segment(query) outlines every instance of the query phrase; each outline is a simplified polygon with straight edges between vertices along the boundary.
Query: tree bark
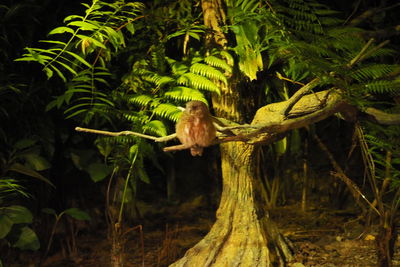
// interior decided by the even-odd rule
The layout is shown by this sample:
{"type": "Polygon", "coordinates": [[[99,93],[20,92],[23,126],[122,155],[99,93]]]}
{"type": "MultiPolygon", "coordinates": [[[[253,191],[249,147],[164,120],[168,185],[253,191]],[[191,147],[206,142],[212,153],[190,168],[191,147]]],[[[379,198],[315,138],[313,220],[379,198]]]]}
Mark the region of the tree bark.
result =
{"type": "Polygon", "coordinates": [[[276,226],[271,222],[265,209],[265,203],[262,196],[260,180],[256,178],[255,158],[257,158],[258,149],[254,146],[238,142],[234,142],[221,145],[221,153],[223,180],[223,190],[220,205],[216,213],[217,220],[208,234],[197,244],[187,251],[185,256],[170,266],[247,266],[285,266],[285,261],[290,259],[290,250],[277,230],[276,226]]]}

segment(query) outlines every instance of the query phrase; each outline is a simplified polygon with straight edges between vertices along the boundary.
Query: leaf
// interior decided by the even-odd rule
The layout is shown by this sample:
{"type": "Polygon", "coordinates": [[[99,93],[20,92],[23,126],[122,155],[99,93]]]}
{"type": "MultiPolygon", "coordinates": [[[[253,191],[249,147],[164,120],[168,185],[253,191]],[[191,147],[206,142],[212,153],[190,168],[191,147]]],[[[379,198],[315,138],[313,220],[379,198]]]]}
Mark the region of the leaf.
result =
{"type": "Polygon", "coordinates": [[[64,51],[68,54],[72,56],[79,61],[85,65],[90,68],[94,67],[83,58],[76,54],[70,51],[66,51],[68,50],[64,51]]]}
{"type": "Polygon", "coordinates": [[[198,34],[193,32],[189,32],[188,34],[195,39],[199,41],[200,41],[200,35],[198,35],[198,34]]]}
{"type": "MultiPolygon", "coordinates": [[[[49,69],[50,68],[54,70],[57,74],[63,81],[65,83],[67,83],[67,80],[63,73],[56,67],[53,65],[49,65],[49,67],[47,68],[46,66],[45,70],[47,75],[48,71],[47,73],[47,69],[49,69]]],[[[52,71],[48,74],[50,74],[52,75],[53,72],[52,71]]],[[[48,78],[52,78],[50,77],[52,76],[48,77],[48,78]]]]}
{"type": "Polygon", "coordinates": [[[33,217],[31,212],[25,207],[17,205],[12,205],[14,206],[5,207],[4,210],[4,214],[8,216],[12,221],[14,224],[25,223],[32,223],[33,217]]]}
{"type": "Polygon", "coordinates": [[[87,40],[89,41],[94,45],[101,48],[106,49],[106,46],[104,44],[97,40],[91,37],[83,35],[81,35],[77,34],[79,35],[75,35],[82,40],[87,40]]]}
{"type": "Polygon", "coordinates": [[[47,43],[56,44],[64,46],[68,45],[64,42],[52,40],[39,40],[39,42],[47,43]]]}
{"type": "Polygon", "coordinates": [[[105,164],[101,163],[93,163],[89,165],[86,170],[89,174],[91,178],[94,182],[98,182],[102,180],[108,176],[111,173],[112,169],[111,167],[105,164]]]}
{"type": "Polygon", "coordinates": [[[18,239],[16,243],[13,244],[13,247],[16,247],[25,250],[30,250],[35,251],[39,249],[40,248],[40,244],[37,236],[35,232],[30,228],[26,226],[21,229],[21,232],[18,239]]]}
{"type": "Polygon", "coordinates": [[[0,239],[2,239],[7,236],[7,235],[10,231],[12,227],[13,223],[13,222],[8,216],[4,215],[0,215],[0,239]]]}
{"type": "Polygon", "coordinates": [[[77,72],[68,65],[61,61],[56,61],[58,64],[62,66],[73,74],[76,75],[77,75],[77,72]]]}
{"type": "Polygon", "coordinates": [[[153,96],[149,95],[135,95],[131,97],[127,100],[131,103],[137,104],[141,106],[145,106],[149,104],[153,99],[153,96]]]}
{"type": "Polygon", "coordinates": [[[19,150],[25,149],[31,147],[38,142],[37,141],[37,140],[32,139],[28,138],[24,138],[17,141],[14,145],[15,148],[19,150]]]}
{"type": "Polygon", "coordinates": [[[19,163],[14,163],[9,169],[9,170],[17,172],[31,177],[36,178],[54,187],[55,187],[53,183],[52,183],[46,178],[39,173],[19,163]]]}
{"type": "Polygon", "coordinates": [[[213,67],[212,66],[200,63],[195,63],[190,67],[190,71],[193,73],[198,74],[202,76],[204,76],[210,79],[213,79],[218,80],[224,83],[225,84],[227,84],[227,79],[223,73],[213,67]]]}
{"type": "Polygon", "coordinates": [[[146,172],[143,167],[141,168],[139,168],[137,169],[138,175],[141,181],[145,182],[146,184],[150,184],[150,178],[149,178],[147,173],[146,172]]]}
{"type": "Polygon", "coordinates": [[[53,75],[53,71],[52,70],[48,68],[44,68],[43,70],[44,70],[48,79],[50,79],[53,75]]]}
{"type": "Polygon", "coordinates": [[[74,30],[68,27],[62,26],[60,27],[58,27],[52,30],[48,33],[48,35],[59,34],[67,32],[73,34],[74,32],[74,30]]]}
{"type": "Polygon", "coordinates": [[[178,78],[177,83],[183,85],[189,86],[200,90],[205,90],[217,93],[218,95],[220,94],[220,90],[218,86],[206,77],[192,73],[185,73],[185,74],[178,78]]]}
{"type": "Polygon", "coordinates": [[[167,134],[167,129],[165,125],[162,121],[158,120],[154,120],[152,121],[151,121],[145,125],[143,127],[144,130],[149,132],[153,134],[157,134],[159,136],[166,136],[167,134]]]}
{"type": "Polygon", "coordinates": [[[86,31],[86,30],[89,31],[98,30],[99,28],[98,26],[87,22],[81,21],[73,21],[69,23],[66,25],[70,25],[79,27],[81,30],[86,31]]]}
{"type": "Polygon", "coordinates": [[[74,19],[78,19],[82,20],[85,19],[81,16],[77,15],[69,15],[71,16],[67,16],[64,20],[63,22],[65,23],[66,22],[74,19]]]}
{"type": "Polygon", "coordinates": [[[49,169],[51,166],[51,165],[46,159],[41,156],[34,153],[27,153],[29,154],[24,154],[23,156],[26,161],[33,169],[37,171],[41,171],[49,169]]]}
{"type": "Polygon", "coordinates": [[[133,24],[134,23],[130,23],[126,25],[126,27],[127,31],[131,33],[132,35],[135,34],[135,28],[133,24]]]}
{"type": "Polygon", "coordinates": [[[206,100],[203,94],[198,90],[187,87],[181,86],[176,86],[167,91],[164,95],[169,98],[176,100],[183,101],[187,102],[191,100],[197,100],[205,102],[206,100]]]}
{"type": "Polygon", "coordinates": [[[87,220],[87,221],[91,220],[90,216],[84,211],[80,209],[76,208],[71,208],[66,210],[65,209],[64,213],[67,214],[75,219],[80,220],[87,220]]]}
{"type": "Polygon", "coordinates": [[[167,118],[171,120],[176,122],[179,119],[181,112],[180,108],[179,110],[175,105],[164,103],[157,106],[153,109],[153,113],[164,118],[167,118]]]}

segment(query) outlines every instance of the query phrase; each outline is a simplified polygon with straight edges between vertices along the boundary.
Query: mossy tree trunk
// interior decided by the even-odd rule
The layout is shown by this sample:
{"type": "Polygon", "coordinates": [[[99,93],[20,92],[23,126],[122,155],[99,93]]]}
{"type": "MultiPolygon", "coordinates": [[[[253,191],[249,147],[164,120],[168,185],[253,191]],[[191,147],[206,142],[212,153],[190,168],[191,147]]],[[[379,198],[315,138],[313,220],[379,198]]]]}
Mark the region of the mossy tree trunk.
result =
{"type": "Polygon", "coordinates": [[[268,213],[264,210],[265,204],[262,197],[260,180],[256,178],[256,169],[257,147],[239,142],[234,142],[221,145],[221,153],[223,180],[223,190],[220,205],[216,215],[217,219],[209,233],[197,244],[186,252],[185,256],[170,266],[278,266],[284,266],[284,259],[291,256],[285,243],[279,234],[275,225],[269,220],[268,213]]]}

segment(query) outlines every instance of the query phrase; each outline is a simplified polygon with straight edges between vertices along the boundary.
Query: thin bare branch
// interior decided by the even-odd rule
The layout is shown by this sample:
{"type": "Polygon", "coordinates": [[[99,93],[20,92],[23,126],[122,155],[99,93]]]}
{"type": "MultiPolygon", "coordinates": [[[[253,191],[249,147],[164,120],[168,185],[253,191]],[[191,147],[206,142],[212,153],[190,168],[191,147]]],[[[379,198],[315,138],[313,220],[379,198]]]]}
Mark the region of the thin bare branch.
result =
{"type": "Polygon", "coordinates": [[[100,130],[85,128],[80,127],[76,127],[75,130],[80,132],[84,132],[96,134],[112,136],[121,136],[132,135],[137,136],[143,138],[152,140],[156,142],[165,142],[174,139],[176,136],[176,134],[172,134],[167,136],[161,137],[157,137],[143,134],[131,131],[127,131],[113,132],[100,130]]]}
{"type": "Polygon", "coordinates": [[[331,172],[331,175],[337,178],[338,178],[346,184],[353,197],[358,204],[362,209],[364,209],[364,205],[359,200],[360,197],[368,204],[371,209],[375,211],[378,215],[382,215],[380,213],[375,207],[366,197],[361,191],[357,185],[346,175],[344,171],[336,160],[331,152],[328,148],[321,140],[316,134],[311,133],[311,131],[308,131],[311,135],[317,142],[318,145],[322,151],[326,154],[335,170],[335,172],[331,172]]]}
{"type": "Polygon", "coordinates": [[[365,56],[367,50],[372,44],[375,41],[372,37],[367,43],[361,50],[357,55],[357,56],[352,59],[348,64],[347,66],[350,68],[351,68],[365,56]]]}
{"type": "Polygon", "coordinates": [[[163,148],[164,153],[165,152],[178,151],[192,148],[189,146],[187,146],[183,144],[181,144],[179,145],[171,146],[163,148]]]}

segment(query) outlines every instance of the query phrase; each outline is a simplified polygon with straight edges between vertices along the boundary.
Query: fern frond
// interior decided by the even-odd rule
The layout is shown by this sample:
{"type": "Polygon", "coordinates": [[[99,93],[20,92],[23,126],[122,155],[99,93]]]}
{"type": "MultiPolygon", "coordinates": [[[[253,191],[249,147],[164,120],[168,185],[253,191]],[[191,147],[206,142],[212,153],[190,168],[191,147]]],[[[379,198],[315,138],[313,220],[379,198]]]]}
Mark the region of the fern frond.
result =
{"type": "MultiPolygon", "coordinates": [[[[233,60],[232,56],[228,53],[227,52],[223,55],[229,55],[230,59],[231,60],[224,60],[215,56],[213,56],[211,55],[204,58],[205,63],[209,64],[208,65],[222,69],[229,73],[233,72],[232,71],[233,60]],[[232,65],[228,64],[228,62],[232,62],[232,65]]],[[[222,52],[221,53],[222,55],[222,52]]]]}
{"type": "Polygon", "coordinates": [[[154,97],[150,95],[140,94],[141,95],[137,95],[131,96],[128,100],[128,102],[134,104],[138,105],[142,107],[146,106],[151,103],[154,99],[154,97]]]}
{"type": "Polygon", "coordinates": [[[158,73],[153,73],[152,75],[148,76],[143,76],[144,79],[154,84],[158,87],[160,87],[167,84],[171,83],[175,81],[175,79],[171,77],[157,74],[158,73]]]}
{"type": "Polygon", "coordinates": [[[171,68],[173,75],[177,75],[178,76],[183,74],[189,71],[189,67],[185,64],[181,62],[174,62],[171,66],[171,68]]]}
{"type": "MultiPolygon", "coordinates": [[[[234,66],[234,62],[235,62],[233,57],[228,51],[224,50],[216,54],[220,56],[225,60],[228,65],[232,67],[234,66]]],[[[223,69],[225,68],[221,66],[223,69]]],[[[211,62],[210,65],[212,65],[211,62]]]]}
{"type": "Polygon", "coordinates": [[[187,86],[192,87],[199,90],[204,90],[220,94],[220,90],[218,86],[214,83],[205,77],[192,73],[185,73],[185,74],[178,78],[177,83],[183,85],[187,86]]]}
{"type": "Polygon", "coordinates": [[[167,128],[163,122],[159,120],[153,120],[143,126],[144,133],[149,133],[154,134],[160,136],[166,136],[167,134],[167,128]]]}
{"type": "Polygon", "coordinates": [[[217,80],[222,82],[225,84],[227,84],[227,80],[225,75],[218,70],[213,67],[212,66],[200,63],[196,63],[192,65],[191,64],[190,71],[193,73],[201,75],[213,80],[217,80]]]}
{"type": "Polygon", "coordinates": [[[132,125],[139,125],[140,127],[148,121],[148,116],[141,112],[131,111],[124,111],[120,110],[119,112],[120,116],[126,120],[132,125]]]}
{"type": "Polygon", "coordinates": [[[380,48],[367,56],[366,58],[370,58],[385,57],[392,57],[396,55],[399,52],[393,49],[387,48],[380,48]]]}
{"type": "Polygon", "coordinates": [[[153,109],[153,113],[161,117],[161,118],[165,118],[171,120],[175,122],[179,119],[181,112],[182,111],[175,106],[175,105],[163,103],[164,104],[160,104],[153,109]]]}
{"type": "Polygon", "coordinates": [[[165,93],[165,97],[182,102],[185,102],[193,100],[197,100],[201,101],[206,102],[204,95],[199,91],[188,87],[180,86],[176,86],[166,92],[165,93]]]}
{"type": "Polygon", "coordinates": [[[384,80],[379,80],[377,81],[372,81],[366,84],[365,85],[366,91],[372,93],[384,94],[384,93],[388,94],[398,92],[400,91],[400,82],[384,80]]]}
{"type": "Polygon", "coordinates": [[[368,65],[363,65],[349,74],[350,76],[359,81],[363,81],[367,80],[380,78],[387,75],[392,72],[396,69],[396,66],[387,64],[370,64],[368,65]]]}

